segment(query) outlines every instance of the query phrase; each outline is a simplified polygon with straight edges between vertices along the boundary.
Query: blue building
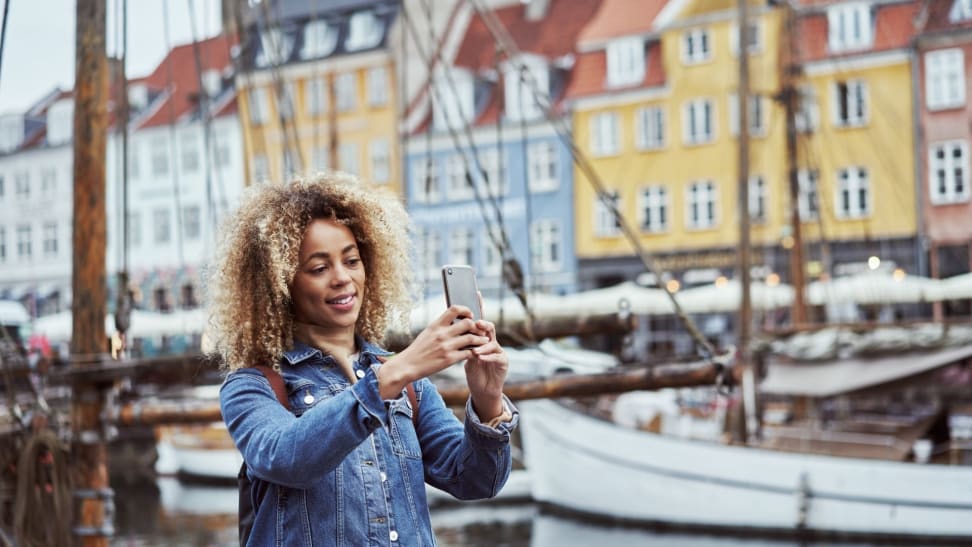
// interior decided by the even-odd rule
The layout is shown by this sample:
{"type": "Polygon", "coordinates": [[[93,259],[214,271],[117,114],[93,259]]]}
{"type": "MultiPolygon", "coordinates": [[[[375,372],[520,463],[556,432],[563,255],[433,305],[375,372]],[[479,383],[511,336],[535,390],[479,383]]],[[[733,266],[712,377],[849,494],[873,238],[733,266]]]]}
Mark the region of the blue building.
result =
{"type": "Polygon", "coordinates": [[[565,294],[576,290],[577,260],[574,251],[574,201],[573,166],[568,144],[563,141],[540,105],[548,100],[555,115],[570,120],[561,103],[573,63],[576,37],[585,20],[578,11],[592,10],[598,1],[554,1],[511,5],[494,11],[522,50],[513,60],[496,54],[497,47],[487,27],[476,13],[459,14],[454,20],[468,20],[452,56],[451,66],[437,65],[423,94],[407,115],[414,127],[405,134],[405,198],[417,231],[415,245],[427,296],[441,293],[440,268],[442,264],[470,263],[477,271],[481,293],[490,298],[512,295],[511,285],[503,282],[503,263],[515,261],[514,271],[521,271],[522,287],[529,293],[565,294]]]}

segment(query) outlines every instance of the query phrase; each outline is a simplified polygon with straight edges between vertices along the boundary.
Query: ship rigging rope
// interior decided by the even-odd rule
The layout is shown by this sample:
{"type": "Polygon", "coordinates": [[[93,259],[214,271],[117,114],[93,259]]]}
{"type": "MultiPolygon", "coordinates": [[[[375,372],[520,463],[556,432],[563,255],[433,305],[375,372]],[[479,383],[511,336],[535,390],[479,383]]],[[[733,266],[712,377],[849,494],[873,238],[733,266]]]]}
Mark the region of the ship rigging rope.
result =
{"type": "MultiPolygon", "coordinates": [[[[515,42],[496,15],[483,5],[481,0],[468,0],[487,28],[498,48],[521,73],[522,82],[528,85],[536,103],[570,153],[574,162],[594,189],[600,201],[615,219],[622,233],[632,246],[645,267],[655,275],[657,280],[662,281],[661,272],[648,252],[640,242],[638,236],[610,198],[605,186],[595,169],[573,139],[565,121],[554,114],[552,102],[548,94],[539,89],[536,80],[522,61],[522,54],[515,42]]],[[[675,313],[705,358],[720,361],[714,348],[680,306],[673,292],[663,285],[664,290],[672,304],[675,313]]]]}
{"type": "Polygon", "coordinates": [[[73,540],[70,525],[72,521],[72,488],[69,471],[67,448],[52,430],[46,428],[32,434],[25,443],[17,463],[17,486],[14,510],[14,531],[17,545],[21,547],[60,547],[73,545],[73,540]]]}
{"type": "Polygon", "coordinates": [[[4,45],[5,41],[7,24],[9,16],[9,8],[10,0],[4,0],[3,18],[2,25],[0,28],[0,74],[2,74],[2,65],[4,45]]]}

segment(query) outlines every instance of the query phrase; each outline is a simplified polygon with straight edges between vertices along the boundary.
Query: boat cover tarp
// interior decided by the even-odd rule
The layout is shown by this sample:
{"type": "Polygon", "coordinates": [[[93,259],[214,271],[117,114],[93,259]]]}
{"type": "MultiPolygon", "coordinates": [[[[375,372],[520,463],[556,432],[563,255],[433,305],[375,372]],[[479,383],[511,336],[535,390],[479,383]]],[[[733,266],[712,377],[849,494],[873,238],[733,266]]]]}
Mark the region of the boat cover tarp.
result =
{"type": "Polygon", "coordinates": [[[921,352],[899,353],[878,358],[852,357],[808,364],[804,363],[798,364],[769,359],[766,378],[760,383],[760,391],[767,394],[819,397],[828,397],[872,387],[927,372],[972,356],[972,343],[961,346],[921,352]]]}

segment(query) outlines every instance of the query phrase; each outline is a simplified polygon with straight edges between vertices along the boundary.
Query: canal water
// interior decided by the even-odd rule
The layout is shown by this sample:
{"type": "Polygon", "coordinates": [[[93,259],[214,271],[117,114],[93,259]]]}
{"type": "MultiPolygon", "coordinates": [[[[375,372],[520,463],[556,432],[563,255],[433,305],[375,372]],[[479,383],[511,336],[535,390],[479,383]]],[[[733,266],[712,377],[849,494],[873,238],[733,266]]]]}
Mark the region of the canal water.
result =
{"type": "MultiPolygon", "coordinates": [[[[707,547],[740,546],[744,547],[843,546],[882,545],[874,543],[809,542],[669,532],[594,523],[544,511],[530,503],[502,504],[474,502],[432,509],[432,522],[440,546],[445,547],[616,547],[640,546],[707,547]]],[[[125,482],[113,481],[116,494],[115,537],[109,542],[112,547],[226,547],[238,545],[237,519],[237,489],[233,486],[208,486],[183,483],[173,478],[160,478],[154,481],[125,482]]]]}

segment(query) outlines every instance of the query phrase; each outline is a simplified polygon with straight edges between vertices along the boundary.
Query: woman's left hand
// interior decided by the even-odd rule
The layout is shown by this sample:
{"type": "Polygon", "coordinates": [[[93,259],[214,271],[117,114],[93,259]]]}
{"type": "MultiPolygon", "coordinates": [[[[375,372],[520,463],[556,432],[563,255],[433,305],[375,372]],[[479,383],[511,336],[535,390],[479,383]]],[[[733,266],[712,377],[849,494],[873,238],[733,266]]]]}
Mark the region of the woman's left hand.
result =
{"type": "Polygon", "coordinates": [[[504,409],[502,399],[502,390],[508,371],[508,357],[496,339],[496,331],[494,323],[484,320],[478,320],[476,326],[486,332],[489,342],[470,350],[471,355],[464,365],[467,383],[472,399],[473,406],[478,416],[483,420],[489,420],[502,414],[504,409]]]}

